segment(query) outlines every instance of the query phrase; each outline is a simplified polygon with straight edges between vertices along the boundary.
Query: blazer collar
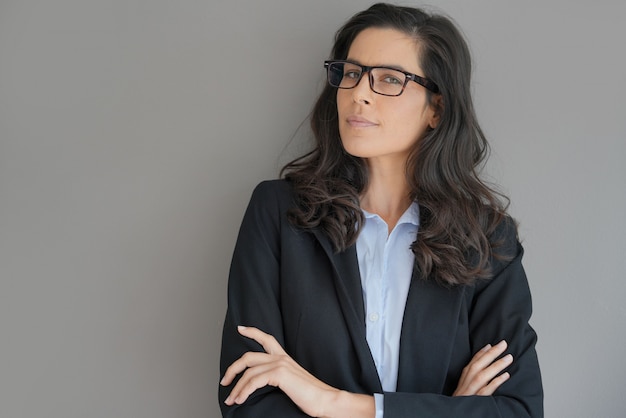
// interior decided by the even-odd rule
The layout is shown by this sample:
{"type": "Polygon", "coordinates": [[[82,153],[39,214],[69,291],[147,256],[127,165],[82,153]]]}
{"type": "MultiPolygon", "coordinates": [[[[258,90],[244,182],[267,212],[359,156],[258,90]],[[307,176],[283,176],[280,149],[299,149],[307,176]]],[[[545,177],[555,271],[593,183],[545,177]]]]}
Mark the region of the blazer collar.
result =
{"type": "Polygon", "coordinates": [[[355,244],[340,253],[335,253],[332,244],[323,231],[315,229],[313,233],[328,257],[335,271],[334,283],[340,305],[359,361],[361,365],[361,381],[371,393],[382,393],[382,386],[376,370],[375,364],[366,340],[365,313],[362,289],[355,244]]]}

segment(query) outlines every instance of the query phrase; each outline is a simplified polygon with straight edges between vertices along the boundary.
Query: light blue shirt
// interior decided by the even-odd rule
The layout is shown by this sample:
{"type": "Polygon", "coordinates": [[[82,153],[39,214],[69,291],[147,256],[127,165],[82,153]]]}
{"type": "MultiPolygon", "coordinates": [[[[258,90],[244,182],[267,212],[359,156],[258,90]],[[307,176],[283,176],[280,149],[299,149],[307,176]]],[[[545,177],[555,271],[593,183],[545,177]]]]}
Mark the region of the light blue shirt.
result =
{"type": "MultiPolygon", "coordinates": [[[[415,241],[419,224],[419,206],[414,202],[400,218],[392,231],[388,234],[388,225],[380,216],[363,211],[365,219],[356,243],[363,295],[365,304],[366,326],[366,338],[375,363],[382,386],[383,391],[392,392],[396,390],[398,373],[400,336],[405,306],[412,275],[414,256],[410,248],[411,243],[415,241]]],[[[376,418],[383,418],[383,394],[375,394],[376,410],[376,418]]]]}

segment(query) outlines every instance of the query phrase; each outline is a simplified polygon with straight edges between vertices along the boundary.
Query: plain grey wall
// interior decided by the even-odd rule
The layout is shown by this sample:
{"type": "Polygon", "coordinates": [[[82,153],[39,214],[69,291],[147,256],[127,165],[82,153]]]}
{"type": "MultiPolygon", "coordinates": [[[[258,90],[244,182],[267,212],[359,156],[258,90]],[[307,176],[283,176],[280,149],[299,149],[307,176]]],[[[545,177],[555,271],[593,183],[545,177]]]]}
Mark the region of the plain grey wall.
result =
{"type": "MultiPolygon", "coordinates": [[[[322,60],[327,56],[333,31],[350,15],[371,3],[357,0],[334,1],[98,0],[0,0],[0,416],[9,418],[54,417],[217,417],[218,354],[229,260],[241,217],[253,186],[262,179],[275,177],[281,162],[302,148],[298,140],[286,147],[323,83],[322,60]]],[[[626,111],[625,4],[619,0],[582,1],[554,0],[523,2],[442,0],[435,5],[455,18],[468,36],[475,57],[475,97],[479,116],[494,149],[487,171],[512,198],[511,212],[518,218],[527,253],[525,261],[535,305],[534,323],[540,338],[538,346],[546,394],[546,417],[621,417],[626,414],[625,381],[626,312],[623,301],[626,293],[626,111]]]]}

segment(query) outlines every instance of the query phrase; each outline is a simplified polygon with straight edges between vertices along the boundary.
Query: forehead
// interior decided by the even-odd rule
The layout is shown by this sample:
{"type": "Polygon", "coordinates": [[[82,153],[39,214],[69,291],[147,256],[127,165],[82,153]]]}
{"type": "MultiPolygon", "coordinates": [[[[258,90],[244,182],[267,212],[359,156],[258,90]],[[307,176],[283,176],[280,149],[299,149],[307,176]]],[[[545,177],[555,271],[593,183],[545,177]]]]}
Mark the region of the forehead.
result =
{"type": "Polygon", "coordinates": [[[394,29],[382,28],[369,28],[360,32],[356,37],[350,46],[347,58],[369,66],[388,66],[399,67],[407,71],[418,73],[422,72],[418,62],[418,44],[415,39],[404,33],[394,29]]]}

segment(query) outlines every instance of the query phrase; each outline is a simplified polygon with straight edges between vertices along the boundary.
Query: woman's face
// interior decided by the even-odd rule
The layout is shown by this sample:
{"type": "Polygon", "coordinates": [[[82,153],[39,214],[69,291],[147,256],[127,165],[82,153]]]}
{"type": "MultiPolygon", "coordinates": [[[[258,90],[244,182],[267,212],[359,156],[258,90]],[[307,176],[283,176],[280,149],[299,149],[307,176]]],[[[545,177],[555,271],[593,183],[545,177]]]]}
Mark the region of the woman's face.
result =
{"type": "MultiPolygon", "coordinates": [[[[380,95],[372,91],[369,84],[369,74],[364,74],[359,83],[354,89],[337,89],[337,103],[340,136],[345,150],[352,155],[367,159],[371,163],[377,161],[388,161],[394,164],[404,164],[412,147],[422,137],[429,126],[434,127],[437,123],[434,108],[427,103],[427,92],[425,88],[410,80],[401,95],[393,97],[380,95]]],[[[347,59],[366,66],[392,66],[424,77],[418,61],[418,46],[414,39],[399,31],[392,29],[368,28],[359,33],[350,46],[347,59]]]]}

